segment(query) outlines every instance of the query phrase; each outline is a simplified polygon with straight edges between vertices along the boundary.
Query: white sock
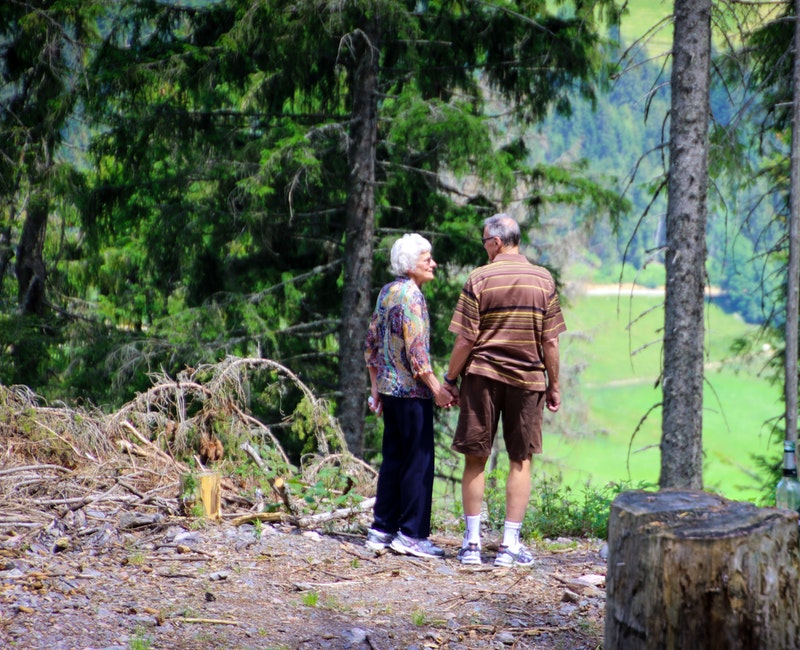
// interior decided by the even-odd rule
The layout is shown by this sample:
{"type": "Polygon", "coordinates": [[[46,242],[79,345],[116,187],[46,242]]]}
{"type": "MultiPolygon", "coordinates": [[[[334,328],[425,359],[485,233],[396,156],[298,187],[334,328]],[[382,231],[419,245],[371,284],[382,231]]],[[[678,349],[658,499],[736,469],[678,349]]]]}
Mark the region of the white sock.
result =
{"type": "Polygon", "coordinates": [[[520,545],[519,534],[520,536],[521,522],[513,522],[506,520],[504,523],[503,545],[508,547],[512,551],[516,551],[520,545]]]}
{"type": "Polygon", "coordinates": [[[479,515],[469,516],[465,515],[465,521],[466,527],[464,539],[464,544],[465,546],[470,543],[476,543],[480,548],[480,513],[479,515]]]}

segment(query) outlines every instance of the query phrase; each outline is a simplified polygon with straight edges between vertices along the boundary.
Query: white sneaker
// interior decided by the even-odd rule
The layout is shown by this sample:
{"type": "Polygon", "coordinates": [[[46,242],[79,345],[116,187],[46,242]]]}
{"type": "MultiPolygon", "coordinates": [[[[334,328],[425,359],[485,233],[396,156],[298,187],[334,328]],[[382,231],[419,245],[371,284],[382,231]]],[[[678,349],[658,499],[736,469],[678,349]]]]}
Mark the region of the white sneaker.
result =
{"type": "Polygon", "coordinates": [[[365,544],[366,548],[376,552],[387,549],[393,540],[394,535],[370,528],[368,532],[365,544]]]}
{"type": "Polygon", "coordinates": [[[473,542],[461,547],[457,555],[457,559],[464,565],[479,565],[482,563],[479,545],[473,542]]]}
{"type": "Polygon", "coordinates": [[[520,545],[516,552],[512,552],[507,546],[501,545],[499,548],[499,552],[494,562],[494,566],[499,567],[526,566],[531,566],[534,562],[534,558],[530,552],[526,549],[524,545],[520,545]]]}
{"type": "Polygon", "coordinates": [[[406,554],[422,558],[441,558],[445,556],[444,550],[434,545],[429,539],[415,539],[407,536],[399,532],[391,542],[390,548],[400,554],[405,555],[406,554]]]}

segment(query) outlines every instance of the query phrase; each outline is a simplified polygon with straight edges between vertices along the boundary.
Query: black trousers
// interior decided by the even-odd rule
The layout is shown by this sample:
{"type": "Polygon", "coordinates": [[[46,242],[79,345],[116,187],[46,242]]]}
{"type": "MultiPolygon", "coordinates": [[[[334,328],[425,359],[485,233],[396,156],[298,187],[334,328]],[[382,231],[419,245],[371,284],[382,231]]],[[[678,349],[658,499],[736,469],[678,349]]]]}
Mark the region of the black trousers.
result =
{"type": "Polygon", "coordinates": [[[388,533],[400,532],[412,538],[427,538],[430,533],[430,527],[434,471],[433,399],[403,398],[382,395],[384,426],[382,450],[383,457],[378,477],[373,528],[388,533]]]}

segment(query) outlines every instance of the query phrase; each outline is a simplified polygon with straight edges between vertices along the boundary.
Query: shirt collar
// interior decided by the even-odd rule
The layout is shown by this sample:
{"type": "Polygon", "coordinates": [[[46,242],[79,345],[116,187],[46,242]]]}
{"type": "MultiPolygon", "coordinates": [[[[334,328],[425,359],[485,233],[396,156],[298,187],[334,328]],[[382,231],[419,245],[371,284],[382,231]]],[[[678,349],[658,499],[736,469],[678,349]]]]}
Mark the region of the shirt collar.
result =
{"type": "Polygon", "coordinates": [[[494,262],[499,261],[515,261],[528,260],[523,254],[519,253],[498,253],[492,261],[494,262]]]}

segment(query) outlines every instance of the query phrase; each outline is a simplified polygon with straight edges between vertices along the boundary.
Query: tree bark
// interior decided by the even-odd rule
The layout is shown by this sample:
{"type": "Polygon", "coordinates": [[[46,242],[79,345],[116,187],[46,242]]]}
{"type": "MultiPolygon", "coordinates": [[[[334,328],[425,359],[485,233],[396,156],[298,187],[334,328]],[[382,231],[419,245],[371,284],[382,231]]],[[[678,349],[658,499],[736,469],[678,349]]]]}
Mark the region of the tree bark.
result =
{"type": "MultiPolygon", "coordinates": [[[[0,282],[5,277],[10,263],[13,256],[13,248],[11,244],[11,226],[7,225],[0,233],[0,282]]],[[[11,223],[10,208],[9,211],[9,218],[7,219],[7,223],[11,223]]]]}
{"type": "Polygon", "coordinates": [[[789,248],[787,283],[784,372],[785,424],[785,439],[797,442],[798,406],[798,309],[800,286],[800,0],[795,0],[795,31],[794,38],[792,131],[790,183],[789,248]]]}
{"type": "Polygon", "coordinates": [[[352,33],[349,40],[351,53],[357,61],[353,69],[353,115],[348,154],[350,170],[346,217],[345,257],[341,328],[340,332],[339,419],[349,450],[358,457],[363,456],[364,421],[367,376],[364,363],[364,343],[371,311],[371,285],[375,224],[375,159],[377,143],[377,90],[379,54],[376,29],[352,33]]]}
{"type": "Polygon", "coordinates": [[[16,273],[18,284],[18,304],[22,315],[42,315],[44,311],[44,293],[46,277],[46,271],[43,259],[43,249],[47,225],[49,206],[45,199],[32,198],[28,206],[26,216],[17,250],[16,263],[16,273]]]}
{"type": "Polygon", "coordinates": [[[744,649],[787,650],[797,648],[800,641],[800,600],[797,587],[800,576],[800,551],[797,513],[773,508],[758,508],[751,503],[729,501],[721,497],[697,491],[664,490],[657,493],[634,491],[621,494],[612,503],[609,525],[609,550],[604,649],[609,650],[721,650],[744,649]]]}
{"type": "Polygon", "coordinates": [[[705,235],[707,215],[710,42],[711,0],[674,0],[675,20],[671,85],[670,152],[667,222],[666,279],[662,426],[660,486],[702,489],[702,409],[704,337],[705,235]]]}

